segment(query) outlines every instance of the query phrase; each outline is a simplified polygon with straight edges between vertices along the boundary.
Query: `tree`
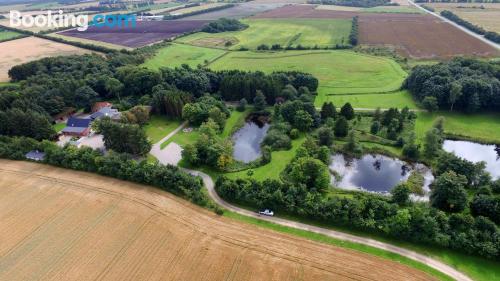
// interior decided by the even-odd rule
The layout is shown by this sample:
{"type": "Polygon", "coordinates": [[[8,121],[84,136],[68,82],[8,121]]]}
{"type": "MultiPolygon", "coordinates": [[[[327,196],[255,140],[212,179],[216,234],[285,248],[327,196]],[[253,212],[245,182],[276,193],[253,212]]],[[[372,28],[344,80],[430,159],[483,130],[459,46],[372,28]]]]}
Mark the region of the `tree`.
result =
{"type": "Polygon", "coordinates": [[[321,119],[324,121],[328,119],[329,118],[335,118],[336,116],[336,110],[335,105],[331,102],[327,102],[323,104],[322,107],[320,114],[321,114],[321,119]]]}
{"type": "Polygon", "coordinates": [[[108,93],[108,96],[111,97],[116,97],[121,103],[121,95],[123,91],[124,87],[124,86],[118,79],[112,78],[108,78],[105,83],[105,89],[108,93]]]}
{"type": "Polygon", "coordinates": [[[334,138],[334,134],[330,128],[326,127],[322,127],[317,130],[318,137],[318,144],[321,146],[325,146],[329,147],[333,145],[334,138]]]}
{"type": "Polygon", "coordinates": [[[120,153],[127,153],[135,155],[145,155],[151,151],[151,144],[148,139],[146,133],[138,125],[134,125],[115,122],[108,118],[100,120],[97,124],[97,131],[102,134],[105,145],[107,149],[110,149],[120,153]]]}
{"type": "Polygon", "coordinates": [[[441,210],[448,212],[460,212],[465,209],[467,202],[467,194],[464,188],[467,183],[467,179],[462,175],[457,175],[454,171],[449,171],[440,175],[433,184],[430,197],[430,201],[432,206],[441,210]]]}
{"type": "Polygon", "coordinates": [[[218,107],[212,107],[208,113],[209,119],[212,119],[219,127],[221,131],[225,126],[227,117],[218,107]]]}
{"type": "Polygon", "coordinates": [[[361,154],[362,152],[362,147],[361,147],[354,131],[355,130],[351,130],[349,133],[348,138],[348,142],[345,144],[344,149],[349,152],[356,154],[361,154]]]}
{"type": "Polygon", "coordinates": [[[461,84],[457,83],[452,83],[451,86],[450,93],[448,99],[449,104],[450,102],[450,111],[453,111],[454,104],[459,100],[462,94],[462,88],[461,84]]]}
{"type": "Polygon", "coordinates": [[[74,103],[75,107],[84,109],[88,112],[96,101],[97,101],[98,97],[98,95],[93,89],[88,86],[84,86],[79,88],[75,91],[75,99],[74,103]]]}
{"type": "Polygon", "coordinates": [[[409,197],[411,192],[409,187],[408,187],[406,183],[402,183],[400,184],[399,184],[391,190],[392,200],[394,202],[400,206],[405,206],[409,204],[410,202],[410,197],[409,197]]]}
{"type": "Polygon", "coordinates": [[[266,99],[262,91],[258,90],[256,93],[256,95],[253,101],[254,103],[255,109],[256,111],[260,111],[264,110],[267,105],[266,99]]]}
{"type": "Polygon", "coordinates": [[[237,107],[236,106],[236,110],[240,112],[244,112],[246,108],[246,107],[248,104],[247,100],[244,98],[240,100],[237,107]]]}
{"type": "Polygon", "coordinates": [[[410,159],[414,160],[418,159],[419,155],[419,150],[420,146],[416,143],[416,136],[414,132],[412,132],[407,138],[403,147],[403,152],[402,150],[403,155],[409,158],[410,159]]]}
{"type": "Polygon", "coordinates": [[[426,132],[424,147],[424,155],[429,158],[431,159],[437,156],[437,155],[441,148],[442,140],[441,136],[438,129],[434,128],[426,132]]]}
{"type": "Polygon", "coordinates": [[[345,117],[343,116],[342,116],[335,121],[334,133],[336,137],[346,137],[348,133],[349,129],[349,125],[345,117]]]}
{"type": "Polygon", "coordinates": [[[122,113],[121,117],[123,121],[128,123],[135,124],[142,126],[146,124],[149,120],[150,118],[150,114],[149,109],[143,106],[136,106],[127,111],[122,113]]]}
{"type": "Polygon", "coordinates": [[[500,198],[494,196],[481,194],[482,195],[476,195],[474,199],[470,205],[471,213],[475,216],[482,216],[490,218],[493,221],[498,224],[500,223],[500,198]]]}
{"type": "Polygon", "coordinates": [[[354,110],[350,103],[346,103],[341,109],[340,114],[346,118],[347,120],[351,120],[354,119],[355,115],[354,110]]]}
{"type": "Polygon", "coordinates": [[[434,112],[438,110],[439,109],[438,104],[436,97],[430,96],[426,96],[422,101],[422,105],[426,110],[430,112],[434,112]]]}
{"type": "Polygon", "coordinates": [[[370,131],[372,134],[376,135],[380,130],[381,125],[379,121],[373,121],[371,126],[370,131]]]}
{"type": "Polygon", "coordinates": [[[309,113],[303,110],[300,110],[296,112],[294,120],[294,127],[295,127],[302,131],[309,131],[313,125],[313,121],[314,121],[309,113]]]}
{"type": "Polygon", "coordinates": [[[320,160],[309,157],[302,157],[290,164],[289,175],[291,180],[296,183],[303,184],[309,189],[313,189],[318,192],[326,191],[330,184],[330,177],[328,167],[322,162],[320,160]]]}

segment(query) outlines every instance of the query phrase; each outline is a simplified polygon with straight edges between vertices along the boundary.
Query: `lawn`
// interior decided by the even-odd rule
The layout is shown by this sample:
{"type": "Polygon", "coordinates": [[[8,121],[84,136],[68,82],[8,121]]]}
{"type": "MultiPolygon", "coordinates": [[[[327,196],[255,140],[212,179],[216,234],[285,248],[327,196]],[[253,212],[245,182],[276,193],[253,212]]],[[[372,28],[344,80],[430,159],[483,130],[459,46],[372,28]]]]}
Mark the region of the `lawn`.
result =
{"type": "Polygon", "coordinates": [[[53,124],[53,126],[52,126],[55,131],[58,132],[62,131],[66,126],[66,123],[64,122],[60,123],[53,124]]]}
{"type": "Polygon", "coordinates": [[[320,47],[329,47],[337,45],[348,45],[348,39],[352,24],[352,20],[340,19],[254,19],[250,20],[241,20],[250,26],[246,30],[234,32],[228,32],[213,34],[200,32],[189,36],[178,39],[179,42],[208,47],[225,47],[223,43],[229,41],[233,42],[230,49],[237,49],[244,47],[255,50],[259,45],[264,44],[270,46],[273,44],[279,44],[283,47],[291,46],[295,47],[298,45],[313,47],[316,45],[320,47]]]}
{"type": "Polygon", "coordinates": [[[393,107],[402,108],[406,106],[412,109],[418,109],[417,105],[410,94],[406,91],[398,91],[393,93],[373,94],[345,95],[334,95],[326,96],[324,100],[325,101],[333,102],[337,107],[341,107],[343,105],[347,102],[351,103],[354,108],[373,109],[378,107],[387,109],[393,107]]]}
{"type": "Polygon", "coordinates": [[[500,144],[500,114],[497,113],[473,114],[453,113],[447,112],[432,113],[420,112],[416,122],[415,129],[418,136],[423,139],[425,132],[431,128],[438,116],[443,116],[445,119],[444,128],[445,126],[445,133],[463,138],[485,142],[498,143],[500,144]]]}
{"type": "Polygon", "coordinates": [[[19,33],[6,30],[0,28],[0,42],[13,39],[18,37],[23,36],[23,35],[19,33]]]}
{"type": "Polygon", "coordinates": [[[168,118],[164,116],[153,115],[148,123],[145,127],[146,134],[152,143],[156,143],[180,126],[181,122],[180,120],[172,119],[168,118]]]}
{"type": "MultiPolygon", "coordinates": [[[[390,59],[362,54],[344,50],[337,50],[333,51],[310,51],[266,52],[231,52],[210,64],[209,67],[216,70],[229,69],[237,69],[253,71],[260,70],[269,73],[276,71],[300,71],[310,73],[319,79],[318,95],[315,102],[316,106],[321,106],[327,99],[327,95],[342,94],[378,93],[398,90],[407,75],[396,62],[390,59]]],[[[387,105],[385,104],[374,104],[373,107],[387,105]]]]}
{"type": "Polygon", "coordinates": [[[162,67],[170,67],[172,68],[181,66],[182,64],[186,64],[192,67],[196,67],[198,65],[203,65],[207,62],[209,62],[223,55],[226,51],[210,48],[206,48],[181,44],[173,44],[159,50],[153,57],[149,59],[142,65],[151,69],[158,69],[162,67]]]}
{"type": "MultiPolygon", "coordinates": [[[[306,139],[304,135],[299,138],[292,141],[292,149],[287,151],[272,151],[272,158],[271,162],[267,164],[251,170],[254,172],[251,178],[261,181],[268,179],[279,179],[281,173],[291,161],[295,157],[296,151],[302,144],[306,139]]],[[[233,179],[244,178],[250,178],[247,174],[248,170],[239,172],[231,173],[224,174],[229,178],[233,179]]]]}

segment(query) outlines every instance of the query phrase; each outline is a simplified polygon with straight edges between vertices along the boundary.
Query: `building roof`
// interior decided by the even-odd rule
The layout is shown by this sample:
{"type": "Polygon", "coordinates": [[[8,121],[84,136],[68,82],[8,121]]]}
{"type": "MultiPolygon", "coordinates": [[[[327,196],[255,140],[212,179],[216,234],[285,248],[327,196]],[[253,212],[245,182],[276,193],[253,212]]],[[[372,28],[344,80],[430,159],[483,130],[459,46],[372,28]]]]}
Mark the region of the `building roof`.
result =
{"type": "Polygon", "coordinates": [[[118,110],[110,107],[105,107],[94,113],[90,116],[92,120],[99,119],[97,118],[109,117],[113,119],[114,118],[118,117],[120,114],[118,110]]]}
{"type": "Polygon", "coordinates": [[[61,131],[64,133],[83,133],[84,131],[88,129],[88,127],[66,127],[61,131]]]}
{"type": "Polygon", "coordinates": [[[28,159],[39,161],[44,159],[45,157],[45,153],[43,152],[37,151],[39,150],[33,150],[35,151],[31,151],[26,154],[25,157],[28,159]]]}
{"type": "Polygon", "coordinates": [[[91,120],[90,118],[82,118],[70,117],[67,122],[67,127],[65,128],[72,127],[80,127],[87,128],[90,126],[91,120]]]}

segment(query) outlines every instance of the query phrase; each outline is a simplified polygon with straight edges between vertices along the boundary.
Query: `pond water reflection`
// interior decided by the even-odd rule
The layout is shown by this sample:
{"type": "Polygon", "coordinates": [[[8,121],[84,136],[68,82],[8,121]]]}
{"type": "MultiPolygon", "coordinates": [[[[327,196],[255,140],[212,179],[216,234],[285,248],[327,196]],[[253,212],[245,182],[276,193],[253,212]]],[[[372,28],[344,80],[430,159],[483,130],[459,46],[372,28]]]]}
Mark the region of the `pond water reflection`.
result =
{"type": "Polygon", "coordinates": [[[407,180],[412,172],[420,172],[424,177],[424,191],[428,191],[429,184],[433,181],[433,177],[431,171],[425,166],[421,164],[411,165],[401,160],[381,155],[365,155],[360,158],[356,158],[350,159],[341,154],[336,154],[332,156],[332,161],[329,168],[338,175],[332,179],[332,185],[346,189],[360,189],[372,192],[384,193],[388,192],[399,183],[407,180]]]}
{"type": "Polygon", "coordinates": [[[460,157],[475,163],[482,161],[486,162],[486,171],[490,173],[493,178],[496,179],[500,178],[500,147],[496,145],[487,145],[466,141],[461,141],[445,140],[443,145],[443,149],[448,152],[454,153],[456,155],[460,157]]]}
{"type": "Polygon", "coordinates": [[[260,122],[257,120],[252,120],[247,123],[233,135],[234,149],[233,156],[235,160],[241,161],[245,163],[248,163],[257,159],[261,156],[261,144],[266,135],[269,128],[269,124],[267,123],[260,122]]]}

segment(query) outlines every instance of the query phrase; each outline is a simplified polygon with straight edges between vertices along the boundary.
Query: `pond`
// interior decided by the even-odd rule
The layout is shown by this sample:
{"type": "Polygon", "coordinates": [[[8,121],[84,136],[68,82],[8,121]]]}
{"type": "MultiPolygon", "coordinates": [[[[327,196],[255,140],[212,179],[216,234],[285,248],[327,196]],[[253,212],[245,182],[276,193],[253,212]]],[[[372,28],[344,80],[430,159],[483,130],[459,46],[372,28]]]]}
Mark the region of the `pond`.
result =
{"type": "Polygon", "coordinates": [[[232,138],[234,143],[234,150],[233,155],[234,159],[246,163],[248,163],[257,159],[261,156],[261,144],[266,135],[270,125],[266,122],[263,122],[257,118],[252,118],[246,122],[244,126],[235,133],[232,138]]]}
{"type": "Polygon", "coordinates": [[[422,174],[424,178],[424,184],[423,188],[426,193],[429,191],[429,186],[434,179],[429,168],[421,164],[411,165],[401,160],[381,155],[365,155],[360,158],[348,158],[341,154],[336,154],[332,156],[332,161],[329,168],[337,175],[332,178],[332,184],[337,187],[347,189],[356,190],[358,189],[372,192],[383,193],[387,193],[400,182],[405,182],[414,171],[422,174]]]}
{"type": "Polygon", "coordinates": [[[500,178],[500,146],[496,145],[487,145],[466,141],[461,141],[445,140],[443,145],[443,149],[448,152],[454,153],[456,155],[460,157],[475,163],[482,161],[486,162],[486,171],[490,173],[493,178],[496,179],[500,178]]]}

